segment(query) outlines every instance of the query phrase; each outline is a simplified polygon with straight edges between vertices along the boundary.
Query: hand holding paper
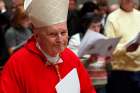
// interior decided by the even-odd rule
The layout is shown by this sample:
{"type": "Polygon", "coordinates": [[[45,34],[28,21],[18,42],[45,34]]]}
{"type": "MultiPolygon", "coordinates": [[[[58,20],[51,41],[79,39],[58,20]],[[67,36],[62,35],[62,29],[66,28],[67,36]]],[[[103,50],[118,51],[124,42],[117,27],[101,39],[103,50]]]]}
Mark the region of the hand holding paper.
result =
{"type": "Polygon", "coordinates": [[[97,54],[101,56],[111,56],[112,54],[112,53],[120,40],[120,37],[114,38],[109,38],[109,39],[107,38],[103,35],[97,32],[96,32],[89,30],[88,30],[83,39],[81,42],[79,49],[79,54],[78,52],[79,57],[81,57],[86,54],[97,54]]]}
{"type": "Polygon", "coordinates": [[[126,49],[127,52],[132,52],[136,51],[139,45],[137,42],[135,43],[134,43],[128,46],[126,49]]]}
{"type": "Polygon", "coordinates": [[[131,52],[136,51],[138,47],[140,44],[140,32],[134,37],[135,38],[131,40],[131,41],[126,44],[126,48],[127,52],[131,52]]]}

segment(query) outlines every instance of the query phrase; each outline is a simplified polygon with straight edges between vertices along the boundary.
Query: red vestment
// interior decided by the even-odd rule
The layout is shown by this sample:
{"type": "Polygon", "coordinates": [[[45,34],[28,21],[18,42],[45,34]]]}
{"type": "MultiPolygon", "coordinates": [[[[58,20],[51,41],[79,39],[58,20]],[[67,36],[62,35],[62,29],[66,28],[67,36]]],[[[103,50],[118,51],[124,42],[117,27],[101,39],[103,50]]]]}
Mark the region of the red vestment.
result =
{"type": "MultiPolygon", "coordinates": [[[[1,80],[0,93],[56,93],[55,85],[59,82],[59,78],[55,68],[54,65],[46,65],[46,60],[44,56],[38,49],[36,46],[36,44],[35,39],[31,38],[25,46],[13,54],[5,66],[3,71],[2,74],[1,80]]],[[[61,77],[63,78],[74,68],[78,69],[77,70],[80,83],[80,93],[95,93],[95,91],[92,85],[86,70],[84,68],[80,61],[70,50],[66,48],[60,55],[61,59],[62,57],[63,63],[58,64],[61,77]]]]}

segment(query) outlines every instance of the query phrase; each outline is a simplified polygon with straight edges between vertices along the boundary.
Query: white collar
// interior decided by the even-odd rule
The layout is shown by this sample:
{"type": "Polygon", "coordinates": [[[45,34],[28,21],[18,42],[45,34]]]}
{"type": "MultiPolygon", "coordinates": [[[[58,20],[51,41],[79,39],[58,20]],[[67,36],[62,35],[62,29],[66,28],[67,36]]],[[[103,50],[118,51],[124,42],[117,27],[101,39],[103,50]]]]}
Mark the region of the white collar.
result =
{"type": "Polygon", "coordinates": [[[63,63],[62,57],[61,59],[58,53],[57,56],[53,57],[49,55],[41,49],[41,48],[38,43],[37,41],[36,46],[40,51],[41,51],[48,61],[46,63],[47,65],[49,60],[49,63],[54,64],[63,63]]]}

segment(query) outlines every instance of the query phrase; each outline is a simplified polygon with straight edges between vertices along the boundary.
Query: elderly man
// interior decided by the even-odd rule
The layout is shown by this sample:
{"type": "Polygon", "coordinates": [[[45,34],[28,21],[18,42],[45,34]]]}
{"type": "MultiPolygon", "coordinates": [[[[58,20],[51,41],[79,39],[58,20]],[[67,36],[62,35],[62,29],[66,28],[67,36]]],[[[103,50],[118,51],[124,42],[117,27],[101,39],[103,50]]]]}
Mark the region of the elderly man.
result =
{"type": "Polygon", "coordinates": [[[105,32],[108,37],[117,37],[121,36],[122,37],[113,55],[112,62],[112,70],[110,75],[109,78],[107,89],[107,93],[140,93],[140,49],[137,42],[133,44],[126,48],[126,44],[136,36],[140,30],[140,12],[135,9],[134,8],[134,1],[136,0],[119,0],[120,8],[110,14],[108,17],[105,29],[105,32]]]}
{"type": "Polygon", "coordinates": [[[1,88],[0,93],[95,93],[95,91],[91,84],[89,77],[86,71],[80,61],[70,50],[66,48],[68,39],[68,34],[66,22],[68,7],[68,0],[55,0],[38,0],[33,0],[29,5],[27,8],[27,13],[30,17],[33,23],[34,27],[34,35],[20,50],[13,54],[5,66],[2,74],[1,81],[1,88]]]}

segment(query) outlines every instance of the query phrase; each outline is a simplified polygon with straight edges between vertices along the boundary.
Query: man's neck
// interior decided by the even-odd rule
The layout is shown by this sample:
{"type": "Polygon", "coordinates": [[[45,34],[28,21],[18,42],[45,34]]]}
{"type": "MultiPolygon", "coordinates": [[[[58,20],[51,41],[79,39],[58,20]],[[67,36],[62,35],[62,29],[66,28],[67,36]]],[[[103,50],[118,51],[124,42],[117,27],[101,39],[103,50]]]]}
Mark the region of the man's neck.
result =
{"type": "Polygon", "coordinates": [[[39,50],[40,50],[50,63],[54,64],[58,63],[57,62],[60,58],[59,54],[57,54],[57,55],[53,57],[48,54],[43,50],[41,48],[38,43],[36,45],[39,50]]]}

